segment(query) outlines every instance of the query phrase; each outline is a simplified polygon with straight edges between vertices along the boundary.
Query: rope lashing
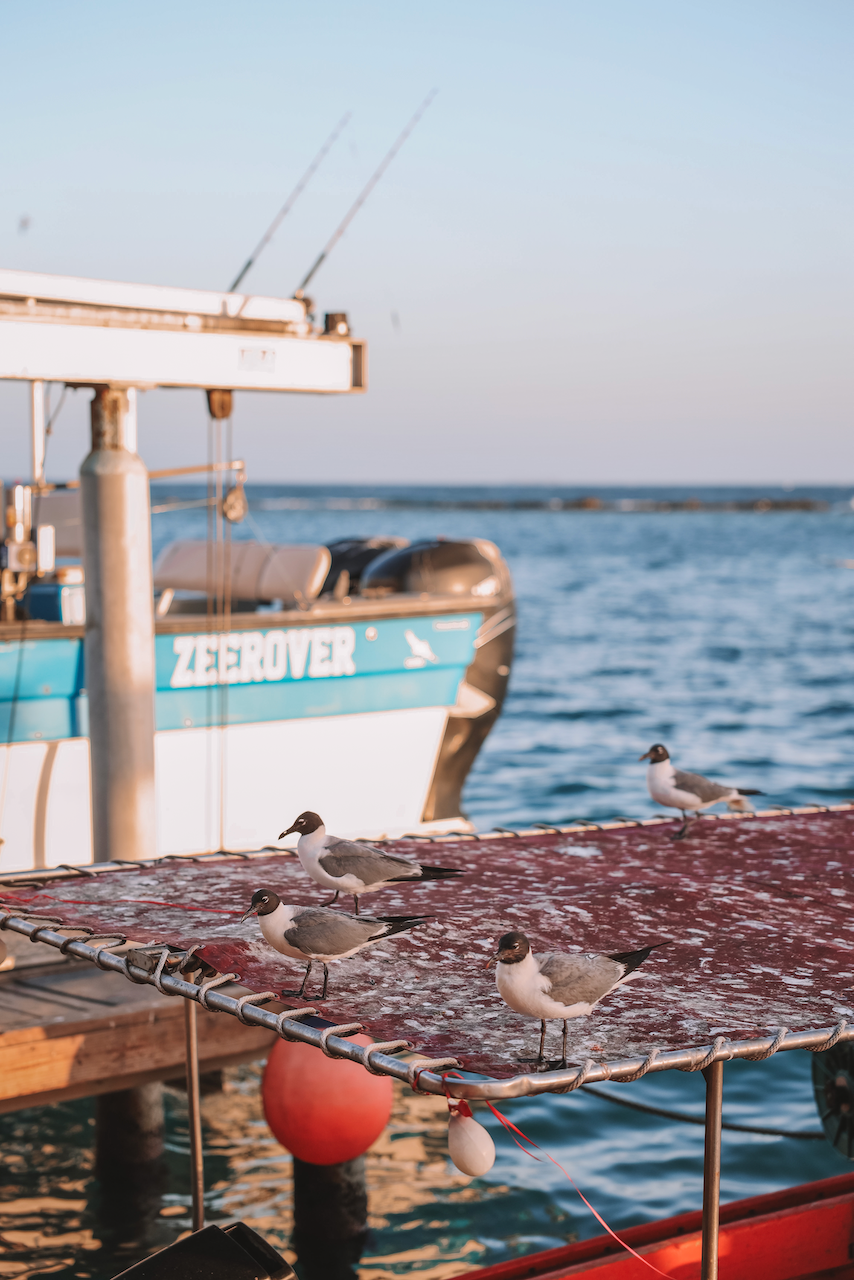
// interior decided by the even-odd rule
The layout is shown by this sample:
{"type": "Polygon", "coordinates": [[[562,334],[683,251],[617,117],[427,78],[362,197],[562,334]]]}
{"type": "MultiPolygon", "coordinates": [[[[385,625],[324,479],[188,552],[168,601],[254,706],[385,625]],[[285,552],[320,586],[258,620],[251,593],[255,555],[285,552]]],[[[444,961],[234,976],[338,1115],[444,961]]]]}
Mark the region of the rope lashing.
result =
{"type": "Polygon", "coordinates": [[[815,1053],[826,1051],[835,1046],[841,1036],[847,1028],[848,1024],[846,1019],[841,1019],[825,1041],[818,1045],[811,1047],[808,1051],[815,1053]]]}
{"type": "Polygon", "coordinates": [[[372,1055],[379,1053],[391,1054],[406,1051],[413,1051],[415,1047],[409,1040],[394,1040],[385,1042],[378,1042],[366,1047],[361,1057],[361,1063],[370,1073],[378,1076],[386,1074],[375,1067],[372,1062],[372,1055]]]}
{"type": "Polygon", "coordinates": [[[629,1075],[621,1076],[621,1081],[625,1083],[635,1081],[641,1078],[651,1070],[661,1052],[660,1048],[653,1048],[636,1071],[629,1075]]]}
{"type": "Polygon", "coordinates": [[[236,973],[221,974],[199,986],[197,999],[200,1005],[207,1011],[212,1012],[216,1012],[216,1010],[211,1010],[207,1002],[207,993],[211,990],[239,978],[236,973]]]}
{"type": "Polygon", "coordinates": [[[236,1015],[243,1025],[255,1025],[247,1021],[243,1011],[245,1005],[260,1004],[270,1000],[277,999],[277,993],[270,991],[258,993],[250,993],[238,998],[236,1015]]]}
{"type": "Polygon", "coordinates": [[[774,1055],[779,1049],[785,1038],[788,1033],[788,1028],[784,1027],[779,1027],[776,1035],[770,1046],[766,1049],[750,1055],[749,1061],[763,1061],[774,1055]]]}
{"type": "Polygon", "coordinates": [[[355,1032],[363,1031],[363,1026],[361,1023],[355,1022],[356,1023],[342,1024],[326,1028],[321,1032],[320,1041],[320,1047],[325,1056],[330,1057],[336,1056],[329,1048],[327,1042],[331,1035],[344,1037],[355,1032]]]}
{"type": "Polygon", "coordinates": [[[304,1017],[313,1016],[317,1016],[317,1009],[313,1007],[307,1007],[296,1010],[285,1010],[277,1016],[277,1020],[276,1031],[279,1036],[286,1039],[290,1038],[284,1024],[289,1020],[296,1021],[304,1017]]]}
{"type": "Polygon", "coordinates": [[[729,1061],[732,1057],[731,1049],[724,1050],[728,1043],[726,1036],[718,1036],[704,1056],[698,1061],[686,1067],[680,1067],[679,1070],[686,1072],[694,1072],[706,1070],[714,1062],[721,1057],[729,1061]]]}
{"type": "Polygon", "coordinates": [[[463,1066],[457,1059],[449,1057],[429,1060],[422,1060],[408,1065],[407,1075],[410,1086],[414,1092],[428,1093],[428,1091],[421,1090],[419,1084],[420,1075],[427,1071],[439,1073],[450,1068],[458,1068],[463,1066]]]}

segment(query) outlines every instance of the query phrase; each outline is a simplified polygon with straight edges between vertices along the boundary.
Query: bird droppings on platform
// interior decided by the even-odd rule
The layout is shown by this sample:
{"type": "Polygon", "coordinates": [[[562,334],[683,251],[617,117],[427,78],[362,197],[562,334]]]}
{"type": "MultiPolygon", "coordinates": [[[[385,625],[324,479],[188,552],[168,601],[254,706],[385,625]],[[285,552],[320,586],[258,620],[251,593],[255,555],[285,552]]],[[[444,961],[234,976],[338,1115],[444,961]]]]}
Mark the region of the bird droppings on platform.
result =
{"type": "MultiPolygon", "coordinates": [[[[854,813],[846,812],[716,822],[699,819],[687,840],[674,846],[669,825],[596,832],[597,857],[568,855],[591,852],[590,835],[549,834],[441,843],[442,862],[468,870],[459,881],[395,887],[372,896],[372,915],[435,913],[436,920],[331,967],[329,998],[319,1009],[332,1021],[362,1021],[377,1039],[410,1038],[425,1054],[458,1056],[470,1070],[497,1076],[513,1075],[536,1050],[538,1024],[505,1008],[484,965],[498,937],[511,928],[524,930],[537,950],[624,951],[673,938],[643,966],[643,977],[608,996],[590,1017],[570,1023],[569,1059],[580,1064],[594,1053],[611,1061],[709,1042],[715,1033],[743,1039],[783,1025],[792,1030],[823,1028],[854,1015],[854,813]]],[[[314,906],[323,898],[293,858],[276,856],[209,863],[171,860],[150,867],[58,882],[41,889],[2,890],[8,905],[99,930],[120,931],[140,943],[202,944],[204,959],[255,989],[298,991],[302,967],[277,955],[260,939],[255,922],[237,923],[255,888],[270,884],[286,902],[314,906]]],[[[396,841],[384,847],[416,858],[424,856],[424,842],[396,841]]],[[[304,1002],[287,997],[286,1004],[317,1003],[313,975],[304,1002]]]]}

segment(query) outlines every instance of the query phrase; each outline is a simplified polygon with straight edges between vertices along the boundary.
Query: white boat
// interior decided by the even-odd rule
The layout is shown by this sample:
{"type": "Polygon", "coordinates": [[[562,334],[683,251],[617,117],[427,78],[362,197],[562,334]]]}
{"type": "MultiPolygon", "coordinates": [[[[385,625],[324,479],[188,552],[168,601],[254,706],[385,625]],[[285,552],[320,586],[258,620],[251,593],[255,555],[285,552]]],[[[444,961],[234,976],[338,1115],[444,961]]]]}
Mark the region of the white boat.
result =
{"type": "MultiPolygon", "coordinates": [[[[461,811],[461,789],[476,754],[500,711],[511,664],[515,613],[510,575],[495,545],[483,540],[387,546],[392,539],[306,547],[267,547],[251,542],[232,543],[234,609],[225,619],[205,592],[206,543],[171,543],[157,560],[154,578],[159,600],[156,634],[155,752],[157,855],[276,846],[278,833],[304,808],[320,812],[333,832],[370,837],[471,829],[461,811]]],[[[81,571],[67,568],[32,583],[20,606],[21,619],[0,625],[0,864],[7,871],[92,861],[92,821],[81,571]]],[[[53,510],[61,546],[70,546],[59,509],[75,490],[44,497],[43,520],[53,510]]]]}

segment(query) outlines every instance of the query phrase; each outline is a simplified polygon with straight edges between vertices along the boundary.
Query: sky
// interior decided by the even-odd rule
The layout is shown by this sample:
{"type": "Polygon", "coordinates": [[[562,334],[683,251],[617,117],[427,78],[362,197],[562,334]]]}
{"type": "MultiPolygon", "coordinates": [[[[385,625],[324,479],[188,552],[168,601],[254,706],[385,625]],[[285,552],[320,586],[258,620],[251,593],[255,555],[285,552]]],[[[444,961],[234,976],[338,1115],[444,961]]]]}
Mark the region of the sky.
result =
{"type": "MultiPolygon", "coordinates": [[[[235,452],[247,459],[249,481],[503,483],[851,483],[854,479],[852,417],[854,8],[848,0],[526,0],[295,4],[290,0],[149,0],[145,3],[0,2],[0,266],[18,269],[215,289],[226,287],[323,141],[347,109],[353,120],[245,283],[255,293],[289,296],[368,177],[429,89],[439,92],[421,123],[313,282],[317,312],[345,310],[370,351],[370,391],[355,397],[235,395],[235,452]]],[[[207,452],[203,393],[159,390],[140,398],[140,452],[151,469],[203,462],[207,452]]],[[[69,393],[49,444],[47,472],[56,481],[74,476],[87,450],[88,391],[69,393]]],[[[28,387],[0,384],[0,427],[6,480],[28,475],[28,387]]]]}

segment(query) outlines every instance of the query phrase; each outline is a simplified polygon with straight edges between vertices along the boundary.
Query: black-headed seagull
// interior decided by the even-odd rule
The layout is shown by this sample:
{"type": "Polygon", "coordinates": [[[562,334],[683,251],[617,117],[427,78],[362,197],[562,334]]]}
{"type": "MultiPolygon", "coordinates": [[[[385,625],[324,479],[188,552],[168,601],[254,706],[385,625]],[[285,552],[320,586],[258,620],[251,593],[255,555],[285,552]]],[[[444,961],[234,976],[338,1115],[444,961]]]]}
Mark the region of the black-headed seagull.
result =
{"type": "Polygon", "coordinates": [[[650,760],[647,772],[647,786],[652,799],[661,806],[677,808],[681,811],[684,825],[672,838],[678,840],[685,836],[690,821],[699,811],[725,801],[731,811],[752,812],[752,807],[743,797],[765,794],[756,789],[742,789],[716,783],[701,775],[676,769],[673,765],[667,750],[662,744],[654,744],[639,760],[650,760]]]}
{"type": "Polygon", "coordinates": [[[668,945],[669,941],[657,943],[632,952],[588,955],[551,952],[536,956],[525,933],[511,930],[500,938],[497,951],[486,964],[496,964],[496,986],[503,1000],[515,1012],[541,1020],[541,1032],[537,1063],[543,1064],[547,1020],[563,1020],[563,1030],[561,1066],[566,1068],[567,1020],[589,1015],[596,1004],[618,986],[637,976],[636,971],[656,947],[668,945]]]}
{"type": "Polygon", "coordinates": [[[324,979],[321,1000],[326,997],[328,982],[328,961],[348,958],[368,945],[417,926],[432,917],[426,916],[357,917],[322,907],[304,907],[285,904],[273,889],[260,888],[254,893],[249,907],[240,920],[242,924],[251,915],[257,915],[262,935],[269,945],[283,955],[308,963],[299,995],[303,996],[313,962],[318,961],[323,965],[324,979]]]}
{"type": "Polygon", "coordinates": [[[301,814],[287,831],[280,834],[280,840],[292,833],[299,832],[297,855],[305,871],[321,886],[335,891],[334,896],[325,906],[331,906],[342,892],[353,896],[356,915],[359,916],[359,896],[377,891],[396,883],[410,882],[414,883],[452,878],[463,874],[463,870],[422,865],[404,858],[386,853],[370,845],[328,835],[322,819],[315,812],[307,811],[301,814]]]}

